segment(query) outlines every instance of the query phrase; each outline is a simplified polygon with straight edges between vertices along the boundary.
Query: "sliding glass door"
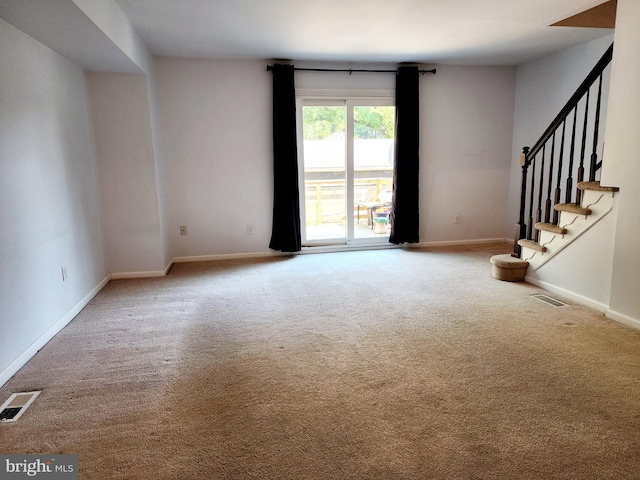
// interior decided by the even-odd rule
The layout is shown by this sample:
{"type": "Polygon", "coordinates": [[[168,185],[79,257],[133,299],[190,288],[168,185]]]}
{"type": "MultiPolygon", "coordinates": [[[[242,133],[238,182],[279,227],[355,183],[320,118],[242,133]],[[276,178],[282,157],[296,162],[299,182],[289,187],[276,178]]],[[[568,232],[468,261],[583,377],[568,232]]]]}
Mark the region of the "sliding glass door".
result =
{"type": "Polygon", "coordinates": [[[302,99],[298,103],[299,136],[301,170],[301,209],[302,239],[304,245],[317,245],[371,243],[384,243],[388,241],[393,169],[395,107],[391,98],[370,99],[302,99]]]}

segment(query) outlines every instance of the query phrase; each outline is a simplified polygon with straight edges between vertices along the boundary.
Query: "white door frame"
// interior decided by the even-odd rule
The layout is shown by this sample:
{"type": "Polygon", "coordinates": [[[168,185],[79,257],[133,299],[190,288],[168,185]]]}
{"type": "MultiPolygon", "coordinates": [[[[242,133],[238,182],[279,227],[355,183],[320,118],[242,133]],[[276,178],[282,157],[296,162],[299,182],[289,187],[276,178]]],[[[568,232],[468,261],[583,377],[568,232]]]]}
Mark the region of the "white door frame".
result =
{"type": "Polygon", "coordinates": [[[303,244],[308,246],[381,244],[388,243],[388,236],[377,238],[354,238],[354,209],[355,205],[354,190],[355,171],[354,162],[354,107],[361,106],[395,106],[394,92],[385,91],[367,95],[342,94],[338,92],[328,92],[324,91],[319,93],[306,92],[298,96],[296,101],[299,177],[300,204],[301,220],[301,233],[303,244]],[[345,176],[346,218],[345,216],[346,228],[345,237],[341,238],[310,241],[306,239],[306,223],[304,165],[304,146],[302,106],[344,106],[346,110],[345,128],[346,152],[345,158],[346,162],[345,176]]]}

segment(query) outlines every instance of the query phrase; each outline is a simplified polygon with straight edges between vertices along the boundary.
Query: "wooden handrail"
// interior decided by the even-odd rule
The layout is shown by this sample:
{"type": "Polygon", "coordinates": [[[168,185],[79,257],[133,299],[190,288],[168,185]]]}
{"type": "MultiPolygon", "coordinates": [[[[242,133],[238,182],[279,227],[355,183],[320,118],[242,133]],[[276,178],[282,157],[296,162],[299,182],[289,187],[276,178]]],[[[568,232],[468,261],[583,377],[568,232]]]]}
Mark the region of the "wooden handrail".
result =
{"type": "Polygon", "coordinates": [[[605,53],[575,92],[560,112],[545,131],[538,141],[530,149],[526,157],[527,162],[530,163],[532,158],[540,151],[545,143],[550,139],[553,134],[559,127],[598,78],[612,59],[613,53],[613,43],[605,53]]]}

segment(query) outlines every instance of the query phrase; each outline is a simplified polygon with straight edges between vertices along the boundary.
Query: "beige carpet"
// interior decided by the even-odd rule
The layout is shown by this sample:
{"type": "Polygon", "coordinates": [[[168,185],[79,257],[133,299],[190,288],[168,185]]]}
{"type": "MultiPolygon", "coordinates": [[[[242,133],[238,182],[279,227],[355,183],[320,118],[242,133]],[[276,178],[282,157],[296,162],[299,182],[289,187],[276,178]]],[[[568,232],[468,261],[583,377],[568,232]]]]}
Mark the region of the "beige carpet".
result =
{"type": "Polygon", "coordinates": [[[113,281],[0,392],[0,402],[16,391],[43,390],[41,395],[17,423],[0,425],[0,453],[79,453],[80,479],[640,479],[640,332],[610,321],[601,314],[575,304],[557,309],[530,297],[542,290],[527,284],[492,280],[489,257],[509,250],[502,244],[455,249],[391,250],[306,255],[271,260],[176,264],[166,278],[113,281]]]}

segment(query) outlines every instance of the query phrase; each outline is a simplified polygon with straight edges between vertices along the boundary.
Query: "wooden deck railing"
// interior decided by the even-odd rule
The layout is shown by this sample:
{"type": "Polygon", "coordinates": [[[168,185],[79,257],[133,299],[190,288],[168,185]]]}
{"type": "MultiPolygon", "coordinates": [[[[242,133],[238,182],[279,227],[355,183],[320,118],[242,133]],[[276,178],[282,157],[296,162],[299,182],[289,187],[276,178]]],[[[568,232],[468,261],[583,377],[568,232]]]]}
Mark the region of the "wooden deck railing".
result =
{"type": "MultiPolygon", "coordinates": [[[[307,225],[320,225],[324,223],[338,223],[345,222],[346,212],[346,189],[344,180],[306,180],[305,185],[305,212],[307,225]]],[[[372,202],[383,201],[384,193],[392,190],[392,178],[359,178],[354,181],[354,217],[356,221],[361,220],[366,221],[367,209],[360,209],[360,218],[357,218],[357,201],[363,201],[372,202]]]]}

